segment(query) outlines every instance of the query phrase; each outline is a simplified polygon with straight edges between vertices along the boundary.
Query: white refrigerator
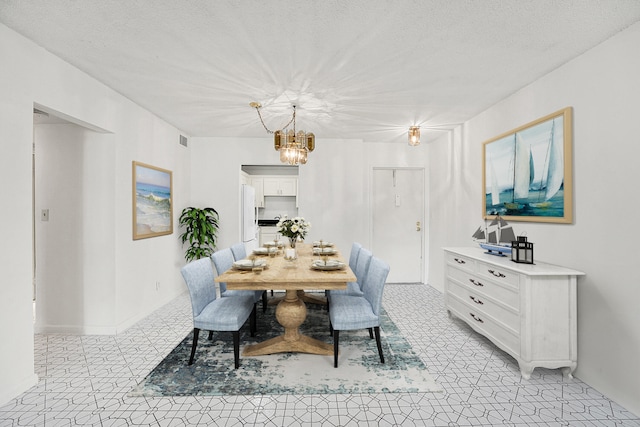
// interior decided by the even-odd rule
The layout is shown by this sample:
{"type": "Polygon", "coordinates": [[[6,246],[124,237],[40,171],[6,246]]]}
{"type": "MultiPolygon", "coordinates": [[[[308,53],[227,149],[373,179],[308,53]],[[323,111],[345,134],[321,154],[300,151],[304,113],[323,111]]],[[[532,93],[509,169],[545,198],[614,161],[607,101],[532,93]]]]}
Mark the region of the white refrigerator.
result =
{"type": "Polygon", "coordinates": [[[255,203],[255,188],[249,185],[242,184],[241,189],[241,238],[245,246],[247,253],[251,253],[254,249],[258,247],[258,231],[256,210],[255,203]]]}

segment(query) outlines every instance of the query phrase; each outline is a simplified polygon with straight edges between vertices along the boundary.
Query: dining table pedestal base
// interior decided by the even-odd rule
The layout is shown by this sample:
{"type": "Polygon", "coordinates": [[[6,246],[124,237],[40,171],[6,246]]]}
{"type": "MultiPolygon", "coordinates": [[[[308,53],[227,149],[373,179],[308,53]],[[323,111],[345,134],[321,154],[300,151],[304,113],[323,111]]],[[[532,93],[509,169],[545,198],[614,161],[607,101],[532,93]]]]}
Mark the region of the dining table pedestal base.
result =
{"type": "MultiPolygon", "coordinates": [[[[310,303],[320,305],[327,305],[327,300],[324,296],[319,296],[307,293],[303,290],[298,290],[298,298],[306,303],[310,303]]],[[[277,297],[273,298],[268,301],[268,305],[274,305],[278,304],[285,299],[284,295],[283,297],[277,297]]]]}
{"type": "Polygon", "coordinates": [[[287,290],[285,296],[279,303],[276,309],[276,318],[280,324],[284,327],[284,334],[257,344],[245,346],[242,356],[255,356],[286,352],[296,352],[326,355],[333,355],[333,345],[307,336],[300,333],[299,328],[306,318],[306,307],[302,298],[299,298],[299,290],[287,290]]]}

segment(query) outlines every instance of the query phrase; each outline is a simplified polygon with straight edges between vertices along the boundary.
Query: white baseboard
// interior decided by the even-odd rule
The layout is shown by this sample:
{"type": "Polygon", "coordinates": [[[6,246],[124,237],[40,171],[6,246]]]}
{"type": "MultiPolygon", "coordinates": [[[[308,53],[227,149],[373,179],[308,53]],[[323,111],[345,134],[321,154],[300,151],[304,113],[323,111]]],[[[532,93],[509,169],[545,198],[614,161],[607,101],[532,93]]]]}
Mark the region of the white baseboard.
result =
{"type": "Polygon", "coordinates": [[[169,303],[179,296],[187,292],[186,288],[176,293],[167,297],[166,300],[159,301],[155,306],[148,310],[143,313],[139,313],[120,323],[116,327],[115,334],[121,333],[141,320],[148,316],[155,311],[159,309],[165,305],[169,303]]]}
{"type": "Polygon", "coordinates": [[[77,335],[112,335],[116,334],[116,328],[111,326],[88,326],[84,325],[80,326],[74,325],[48,325],[36,324],[33,331],[37,334],[54,334],[77,335]]]}
{"type": "Polygon", "coordinates": [[[78,335],[116,335],[124,331],[156,310],[167,304],[185,292],[179,292],[174,295],[168,297],[166,301],[161,301],[155,306],[148,310],[141,312],[114,326],[69,325],[56,325],[38,324],[34,324],[34,332],[37,334],[55,334],[78,335]]]}
{"type": "Polygon", "coordinates": [[[38,383],[38,376],[34,373],[28,377],[18,383],[13,385],[4,383],[0,391],[0,406],[4,405],[24,392],[28,390],[32,387],[38,383]]]}

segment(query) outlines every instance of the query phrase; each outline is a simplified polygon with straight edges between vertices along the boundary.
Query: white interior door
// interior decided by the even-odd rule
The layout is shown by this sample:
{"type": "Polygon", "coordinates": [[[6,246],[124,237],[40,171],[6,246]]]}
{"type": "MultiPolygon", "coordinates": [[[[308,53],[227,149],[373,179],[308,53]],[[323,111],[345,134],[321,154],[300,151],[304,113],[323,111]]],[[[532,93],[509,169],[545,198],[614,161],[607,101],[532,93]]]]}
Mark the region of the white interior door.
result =
{"type": "Polygon", "coordinates": [[[380,168],[374,168],[373,173],[372,198],[372,249],[374,256],[382,259],[389,263],[390,271],[387,282],[394,283],[410,283],[423,281],[424,194],[424,169],[380,168]]]}

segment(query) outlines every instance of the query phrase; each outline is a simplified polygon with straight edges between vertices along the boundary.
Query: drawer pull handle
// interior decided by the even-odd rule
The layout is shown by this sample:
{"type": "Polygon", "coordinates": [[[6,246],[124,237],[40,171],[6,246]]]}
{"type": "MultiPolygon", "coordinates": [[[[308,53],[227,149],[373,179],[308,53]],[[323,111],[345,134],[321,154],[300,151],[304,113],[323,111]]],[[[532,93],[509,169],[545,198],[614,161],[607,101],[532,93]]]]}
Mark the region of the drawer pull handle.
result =
{"type": "Polygon", "coordinates": [[[484,323],[484,321],[483,320],[472,313],[469,313],[474,320],[480,323],[484,323]]]}
{"type": "Polygon", "coordinates": [[[480,282],[479,282],[474,279],[469,279],[469,280],[472,284],[476,286],[483,287],[484,285],[480,282]]]}
{"type": "Polygon", "coordinates": [[[482,305],[484,304],[483,301],[482,301],[478,299],[473,296],[469,296],[469,297],[473,302],[477,304],[482,305]]]}
{"type": "Polygon", "coordinates": [[[464,260],[456,258],[454,258],[455,262],[457,262],[459,264],[466,264],[466,262],[464,260]]]}
{"type": "Polygon", "coordinates": [[[493,270],[488,270],[489,273],[496,277],[503,278],[507,277],[503,274],[499,272],[497,272],[493,270]]]}

